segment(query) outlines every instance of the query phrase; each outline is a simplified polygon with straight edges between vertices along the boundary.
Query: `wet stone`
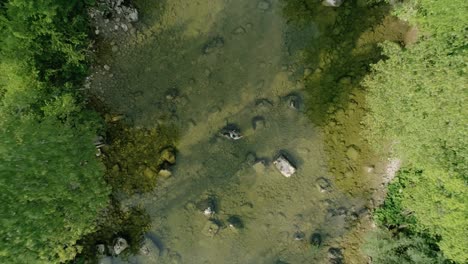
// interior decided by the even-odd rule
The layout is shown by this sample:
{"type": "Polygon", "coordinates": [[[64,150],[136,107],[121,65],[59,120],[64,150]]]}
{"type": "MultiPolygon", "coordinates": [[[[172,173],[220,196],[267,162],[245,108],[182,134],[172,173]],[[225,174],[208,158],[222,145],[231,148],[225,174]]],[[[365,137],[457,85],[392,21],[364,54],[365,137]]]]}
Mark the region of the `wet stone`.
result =
{"type": "Polygon", "coordinates": [[[124,251],[129,246],[127,242],[124,238],[119,237],[119,238],[116,239],[114,243],[113,250],[115,255],[118,255],[124,251]]]}
{"type": "Polygon", "coordinates": [[[239,229],[244,228],[244,224],[242,220],[239,216],[233,215],[228,218],[227,221],[229,225],[229,227],[239,229]]]}
{"type": "Polygon", "coordinates": [[[298,231],[294,233],[293,236],[294,240],[299,241],[300,241],[304,240],[305,236],[305,233],[300,231],[298,231]]]}
{"type": "Polygon", "coordinates": [[[166,162],[172,165],[173,164],[175,164],[176,160],[175,151],[172,147],[168,147],[170,148],[167,148],[162,151],[161,152],[160,156],[162,161],[166,162]]]}
{"type": "Polygon", "coordinates": [[[220,131],[220,135],[228,139],[233,140],[238,140],[242,138],[243,138],[243,136],[240,131],[240,130],[236,125],[230,124],[225,127],[220,131]]]}
{"type": "Polygon", "coordinates": [[[332,247],[328,249],[328,256],[330,260],[330,263],[338,264],[339,263],[343,263],[343,256],[342,251],[340,248],[332,247]]]}
{"type": "Polygon", "coordinates": [[[167,178],[171,176],[172,176],[172,172],[171,171],[166,169],[163,169],[158,172],[158,176],[165,178],[167,178]]]}
{"type": "Polygon", "coordinates": [[[352,145],[353,146],[349,146],[347,150],[346,155],[348,158],[349,159],[354,161],[358,159],[360,154],[360,152],[358,148],[356,146],[352,145]]]}
{"type": "Polygon", "coordinates": [[[302,100],[300,96],[295,94],[291,94],[286,97],[286,102],[287,100],[288,105],[291,109],[298,110],[300,109],[302,104],[302,100]]]}

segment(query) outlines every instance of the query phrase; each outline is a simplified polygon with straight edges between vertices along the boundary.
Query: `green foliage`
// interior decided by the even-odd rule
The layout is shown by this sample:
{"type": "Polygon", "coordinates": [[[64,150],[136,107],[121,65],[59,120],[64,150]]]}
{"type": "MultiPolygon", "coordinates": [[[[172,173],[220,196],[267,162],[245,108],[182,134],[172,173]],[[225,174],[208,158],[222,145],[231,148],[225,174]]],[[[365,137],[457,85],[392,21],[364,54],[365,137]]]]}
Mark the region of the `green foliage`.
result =
{"type": "Polygon", "coordinates": [[[0,210],[2,214],[0,221],[0,263],[59,263],[73,258],[82,249],[75,242],[94,230],[96,217],[107,204],[110,191],[103,178],[104,168],[96,158],[93,141],[100,124],[97,114],[83,110],[83,103],[76,89],[86,72],[85,51],[87,33],[85,6],[82,1],[52,0],[29,1],[21,0],[10,0],[1,2],[0,21],[0,57],[0,210]]]}
{"type": "Polygon", "coordinates": [[[39,121],[32,116],[12,117],[5,117],[0,125],[0,201],[0,209],[2,213],[0,233],[0,259],[2,263],[57,263],[71,258],[81,249],[74,244],[83,235],[92,232],[96,215],[107,203],[108,190],[102,176],[104,167],[94,158],[95,151],[92,139],[94,135],[93,130],[86,126],[77,126],[62,123],[54,118],[45,118],[39,121]]]}
{"type": "Polygon", "coordinates": [[[375,210],[374,216],[378,223],[390,229],[403,227],[408,228],[412,228],[416,223],[416,219],[404,208],[402,204],[403,196],[403,190],[408,184],[408,178],[406,172],[400,171],[398,175],[392,183],[388,187],[388,195],[383,205],[375,210]]]}
{"type": "Polygon", "coordinates": [[[454,173],[450,173],[445,170],[431,168],[419,173],[412,173],[406,177],[410,181],[402,193],[402,205],[413,212],[418,221],[417,230],[421,232],[426,232],[434,237],[440,236],[441,239],[437,243],[446,256],[451,259],[456,260],[462,263],[468,259],[468,254],[466,250],[468,247],[468,230],[466,229],[468,212],[468,194],[466,191],[466,183],[458,177],[454,173]]]}
{"type": "Polygon", "coordinates": [[[427,238],[416,235],[410,236],[404,233],[399,233],[395,235],[386,230],[379,229],[370,233],[363,249],[365,253],[371,257],[373,263],[382,264],[404,264],[408,263],[421,264],[435,264],[450,263],[433,246],[433,245],[427,242],[427,238]]]}
{"type": "Polygon", "coordinates": [[[467,262],[468,233],[466,229],[468,212],[466,206],[467,201],[466,186],[468,172],[467,109],[463,103],[467,101],[466,84],[466,22],[465,10],[468,6],[468,1],[451,1],[418,0],[420,1],[407,1],[396,9],[396,14],[417,26],[421,32],[417,43],[409,47],[402,48],[393,42],[382,45],[384,53],[388,59],[373,65],[373,72],[363,82],[368,89],[367,99],[370,111],[366,121],[369,128],[366,134],[373,146],[379,146],[383,139],[394,143],[395,154],[404,159],[408,168],[419,168],[401,172],[396,183],[390,185],[389,195],[384,206],[376,212],[377,219],[389,227],[393,225],[410,225],[409,230],[415,234],[425,234],[433,238],[446,257],[460,263],[467,262]],[[404,212],[412,212],[412,217],[406,219],[404,212]]]}

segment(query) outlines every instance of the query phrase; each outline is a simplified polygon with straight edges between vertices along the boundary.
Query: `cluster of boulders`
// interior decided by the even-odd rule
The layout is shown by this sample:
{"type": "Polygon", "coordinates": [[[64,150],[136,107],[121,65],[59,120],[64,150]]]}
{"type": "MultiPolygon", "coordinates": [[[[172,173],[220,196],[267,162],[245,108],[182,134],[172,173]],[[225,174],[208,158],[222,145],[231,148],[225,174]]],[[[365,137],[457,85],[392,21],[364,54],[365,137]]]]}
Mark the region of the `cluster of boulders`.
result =
{"type": "Polygon", "coordinates": [[[114,241],[112,245],[99,244],[97,245],[96,246],[97,255],[100,256],[109,255],[113,256],[117,256],[119,255],[125,250],[129,247],[127,240],[121,237],[117,237],[114,241]]]}
{"type": "Polygon", "coordinates": [[[137,21],[138,21],[139,17],[138,10],[130,5],[124,5],[124,0],[102,0],[98,2],[97,8],[93,8],[89,10],[89,16],[94,20],[95,28],[94,34],[98,35],[102,33],[107,34],[113,32],[119,31],[126,32],[136,32],[132,24],[137,21]]]}

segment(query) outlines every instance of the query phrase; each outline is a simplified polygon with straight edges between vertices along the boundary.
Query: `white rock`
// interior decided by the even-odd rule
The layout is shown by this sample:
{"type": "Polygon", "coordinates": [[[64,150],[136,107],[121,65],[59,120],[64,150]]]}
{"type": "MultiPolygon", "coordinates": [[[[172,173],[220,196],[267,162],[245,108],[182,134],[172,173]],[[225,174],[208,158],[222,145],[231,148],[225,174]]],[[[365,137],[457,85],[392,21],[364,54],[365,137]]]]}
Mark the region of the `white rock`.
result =
{"type": "Polygon", "coordinates": [[[118,255],[127,248],[128,248],[128,244],[126,240],[124,238],[118,237],[120,238],[117,238],[113,248],[115,256],[116,255],[118,255]]]}
{"type": "Polygon", "coordinates": [[[335,7],[339,7],[343,2],[343,0],[324,0],[322,3],[322,5],[326,6],[335,7]]]}
{"type": "Polygon", "coordinates": [[[295,173],[296,169],[283,155],[280,155],[273,163],[283,176],[288,177],[292,176],[295,173]]]}
{"type": "Polygon", "coordinates": [[[121,26],[121,27],[125,33],[126,32],[128,31],[128,26],[126,24],[122,23],[121,26]]]}
{"type": "Polygon", "coordinates": [[[211,208],[212,207],[209,207],[207,208],[203,211],[203,214],[206,216],[212,216],[214,213],[211,208]]]}

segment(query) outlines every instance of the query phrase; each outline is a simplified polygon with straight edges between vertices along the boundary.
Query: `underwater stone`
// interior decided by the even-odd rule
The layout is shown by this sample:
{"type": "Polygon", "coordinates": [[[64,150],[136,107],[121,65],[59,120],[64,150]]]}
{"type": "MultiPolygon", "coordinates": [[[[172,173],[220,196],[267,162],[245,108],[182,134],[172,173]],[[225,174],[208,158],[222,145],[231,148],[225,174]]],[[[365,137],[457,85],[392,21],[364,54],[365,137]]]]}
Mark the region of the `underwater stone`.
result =
{"type": "Polygon", "coordinates": [[[223,137],[233,140],[238,140],[242,138],[243,137],[240,132],[238,128],[236,128],[231,126],[229,127],[223,128],[220,133],[223,137]]]}
{"type": "Polygon", "coordinates": [[[343,0],[324,0],[322,3],[322,5],[326,6],[335,7],[339,7],[343,2],[343,0]]]}
{"type": "Polygon", "coordinates": [[[162,151],[161,152],[160,156],[162,161],[168,162],[170,164],[175,164],[176,160],[176,155],[175,157],[174,149],[172,147],[168,147],[170,148],[167,148],[162,151]]]}
{"type": "Polygon", "coordinates": [[[283,176],[288,177],[290,177],[295,173],[296,169],[285,156],[281,155],[280,155],[273,163],[283,176]]]}
{"type": "Polygon", "coordinates": [[[343,257],[342,250],[340,248],[330,247],[328,251],[328,255],[330,259],[330,260],[334,261],[330,263],[342,263],[343,259],[343,257]]]}
{"type": "Polygon", "coordinates": [[[158,176],[166,178],[170,177],[172,174],[172,172],[166,169],[163,169],[158,172],[158,176]]]}
{"type": "Polygon", "coordinates": [[[235,228],[239,229],[244,227],[244,224],[242,220],[239,216],[233,215],[234,216],[230,216],[227,220],[231,228],[235,228]]]}
{"type": "Polygon", "coordinates": [[[115,255],[118,255],[127,248],[128,248],[128,244],[126,240],[123,238],[120,237],[115,240],[115,241],[113,249],[115,255]]]}
{"type": "Polygon", "coordinates": [[[351,146],[349,146],[346,153],[347,157],[351,160],[357,160],[359,156],[360,153],[357,147],[353,145],[351,146]]]}
{"type": "Polygon", "coordinates": [[[105,254],[105,245],[103,244],[100,244],[96,245],[96,250],[99,256],[100,254],[101,256],[105,254]]]}
{"type": "Polygon", "coordinates": [[[305,237],[305,233],[300,231],[296,231],[298,232],[295,232],[293,236],[294,238],[294,240],[298,241],[302,241],[305,237]]]}
{"type": "Polygon", "coordinates": [[[311,237],[310,243],[314,246],[318,246],[317,247],[321,245],[322,241],[322,237],[320,233],[313,233],[311,237]]]}
{"type": "Polygon", "coordinates": [[[217,49],[224,47],[224,38],[217,36],[208,41],[203,47],[203,54],[207,54],[211,53],[217,49]]]}
{"type": "Polygon", "coordinates": [[[331,185],[330,180],[326,179],[328,178],[321,177],[316,180],[318,188],[319,188],[321,192],[327,192],[331,191],[331,185]]]}
{"type": "Polygon", "coordinates": [[[294,93],[287,96],[286,95],[286,100],[288,104],[288,105],[291,109],[298,110],[301,108],[302,104],[302,100],[300,96],[294,93]]]}

